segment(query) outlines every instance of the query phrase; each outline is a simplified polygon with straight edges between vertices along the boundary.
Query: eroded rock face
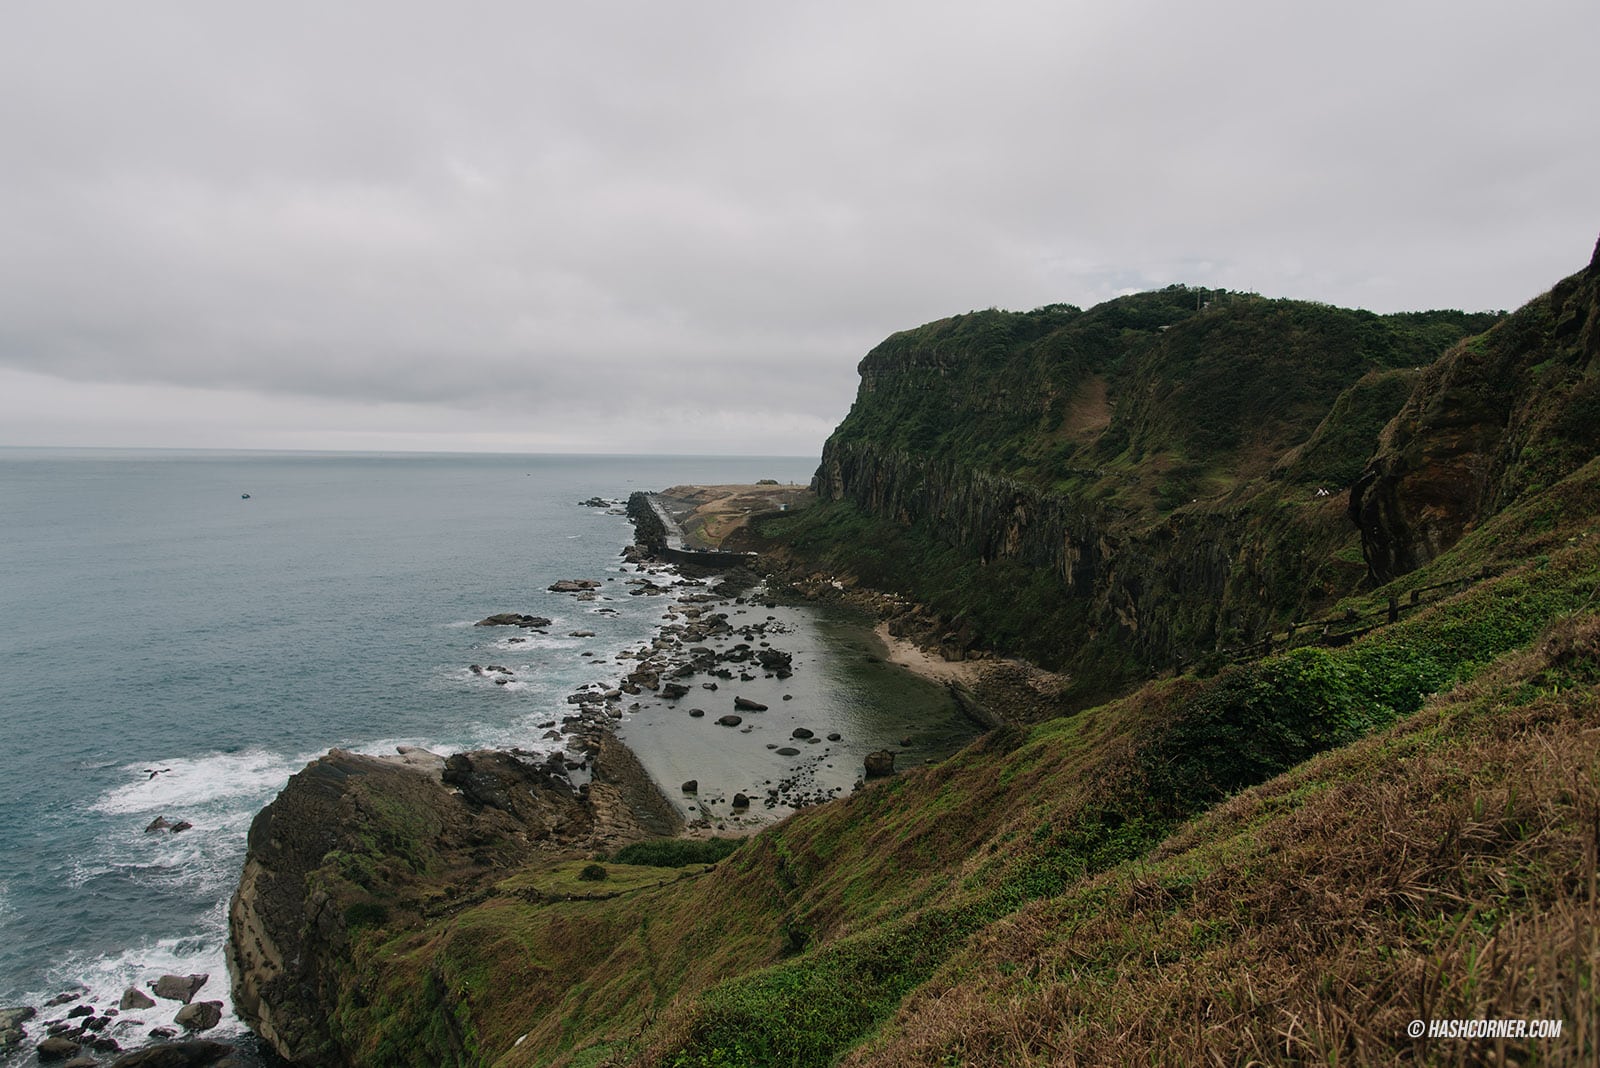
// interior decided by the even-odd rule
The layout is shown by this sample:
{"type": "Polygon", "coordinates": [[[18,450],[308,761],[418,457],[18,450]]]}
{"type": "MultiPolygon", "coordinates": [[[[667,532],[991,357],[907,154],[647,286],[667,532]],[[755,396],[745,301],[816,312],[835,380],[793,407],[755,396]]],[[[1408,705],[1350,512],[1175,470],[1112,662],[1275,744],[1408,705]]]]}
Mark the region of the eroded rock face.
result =
{"type": "Polygon", "coordinates": [[[421,902],[435,873],[447,872],[458,891],[527,856],[540,843],[583,839],[591,830],[591,812],[567,782],[503,753],[458,754],[448,760],[444,776],[458,788],[405,763],[334,750],[297,774],[252,824],[241,885],[231,901],[228,961],[236,1014],[286,1059],[305,1066],[349,1063],[326,1022],[349,991],[351,941],[363,924],[421,914],[421,902]]]}
{"type": "Polygon", "coordinates": [[[1481,337],[1461,343],[1427,369],[1400,412],[1384,430],[1376,453],[1350,491],[1349,515],[1361,530],[1363,550],[1372,579],[1382,582],[1414,570],[1448,550],[1473,527],[1529,491],[1549,486],[1600,451],[1600,387],[1592,373],[1600,356],[1600,258],[1584,272],[1568,278],[1481,337]]]}

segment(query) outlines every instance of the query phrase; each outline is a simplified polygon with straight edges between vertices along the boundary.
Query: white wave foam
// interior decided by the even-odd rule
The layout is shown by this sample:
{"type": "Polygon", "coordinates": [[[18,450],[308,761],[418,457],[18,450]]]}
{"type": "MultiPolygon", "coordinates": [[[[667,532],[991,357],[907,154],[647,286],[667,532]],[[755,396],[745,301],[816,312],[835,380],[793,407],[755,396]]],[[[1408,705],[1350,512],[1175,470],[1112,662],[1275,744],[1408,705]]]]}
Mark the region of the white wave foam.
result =
{"type": "MultiPolygon", "coordinates": [[[[234,1015],[224,955],[226,932],[226,904],[220,902],[191,933],[183,936],[151,940],[111,956],[95,957],[67,954],[46,973],[51,987],[30,993],[23,1002],[38,1005],[60,991],[81,985],[89,989],[81,1002],[102,1008],[116,1005],[125,989],[134,987],[147,992],[149,982],[165,974],[208,974],[209,979],[194,997],[199,1001],[222,1001],[224,1015],[220,1025],[205,1036],[225,1039],[242,1035],[246,1029],[234,1015]]],[[[118,1020],[141,1020],[142,1026],[123,1026],[110,1033],[128,1050],[145,1044],[150,1027],[170,1026],[182,1003],[158,999],[155,1008],[130,1011],[118,1020]]]]}
{"type": "Polygon", "coordinates": [[[252,800],[270,796],[317,754],[290,756],[262,749],[253,748],[232,753],[221,753],[124,766],[132,781],[108,791],[90,806],[92,810],[108,815],[181,812],[228,801],[252,800]]]}
{"type": "Polygon", "coordinates": [[[554,650],[572,648],[578,646],[578,640],[550,635],[526,635],[524,641],[513,641],[512,639],[521,635],[513,635],[490,643],[495,649],[514,651],[543,650],[554,650]]]}

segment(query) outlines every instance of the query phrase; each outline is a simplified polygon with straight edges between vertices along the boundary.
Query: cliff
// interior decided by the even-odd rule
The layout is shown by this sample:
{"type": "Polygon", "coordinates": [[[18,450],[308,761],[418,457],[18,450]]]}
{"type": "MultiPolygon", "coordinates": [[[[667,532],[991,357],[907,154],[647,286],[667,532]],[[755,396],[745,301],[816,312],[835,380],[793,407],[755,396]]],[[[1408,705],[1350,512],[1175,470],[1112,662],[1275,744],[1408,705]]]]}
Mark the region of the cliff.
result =
{"type": "Polygon", "coordinates": [[[1335,499],[1360,474],[1376,433],[1404,403],[1417,375],[1452,343],[1495,322],[1496,316],[1441,312],[1383,316],[1308,303],[1177,287],[1109,302],[1086,312],[1056,306],[1025,314],[981,311],[891,336],[861,361],[861,389],[850,413],[826,444],[813,489],[835,508],[765,526],[776,539],[812,550],[825,545],[824,562],[939,609],[961,640],[1033,658],[1079,679],[1078,703],[1095,699],[1152,672],[1179,670],[1255,644],[1293,622],[1317,618],[1362,580],[1355,534],[1335,499]],[[840,508],[864,519],[851,551],[833,531],[813,539],[808,528],[836,522],[840,508]]]}
{"type": "Polygon", "coordinates": [[[1349,512],[1361,533],[1363,551],[1374,580],[1387,581],[1429,562],[1489,516],[1517,500],[1548,487],[1600,452],[1600,247],[1590,265],[1522,308],[1495,330],[1456,347],[1430,367],[1378,441],[1375,454],[1350,492],[1349,512]]]}
{"type": "Polygon", "coordinates": [[[538,787],[504,809],[482,801],[503,791],[484,779],[478,807],[423,775],[336,754],[311,767],[257,821],[233,922],[243,1004],[301,1063],[488,1066],[1003,1065],[1034,1063],[1595,1063],[1600,1054],[1600,1005],[1593,996],[1600,886],[1600,457],[1595,436],[1596,261],[1502,322],[1447,312],[1385,317],[1254,297],[1165,290],[1095,308],[975,313],[894,336],[863,360],[861,395],[823,455],[816,507],[759,522],[771,561],[907,591],[929,606],[945,644],[1019,649],[1075,672],[1078,690],[1063,715],[992,731],[955,756],[807,810],[715,857],[678,843],[607,855],[602,889],[584,881],[589,861],[535,848],[540,828],[577,827],[600,811],[538,787]],[[1559,1036],[1489,1042],[1410,1037],[1410,1021],[1480,1018],[1561,1020],[1559,1036]]]}

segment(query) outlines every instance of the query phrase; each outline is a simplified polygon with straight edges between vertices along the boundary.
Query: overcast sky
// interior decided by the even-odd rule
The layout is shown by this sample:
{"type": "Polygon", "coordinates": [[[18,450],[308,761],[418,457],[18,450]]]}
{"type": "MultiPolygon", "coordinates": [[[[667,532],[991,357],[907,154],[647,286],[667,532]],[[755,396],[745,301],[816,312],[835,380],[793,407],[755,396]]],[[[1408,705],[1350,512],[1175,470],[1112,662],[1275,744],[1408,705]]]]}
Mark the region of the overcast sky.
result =
{"type": "Polygon", "coordinates": [[[1515,307],[1586,263],[1600,227],[1600,2],[1466,2],[898,2],[297,2],[0,0],[0,444],[813,454],[853,400],[858,359],[889,332],[973,308],[1093,302],[1179,281],[1386,310],[1515,307]]]}

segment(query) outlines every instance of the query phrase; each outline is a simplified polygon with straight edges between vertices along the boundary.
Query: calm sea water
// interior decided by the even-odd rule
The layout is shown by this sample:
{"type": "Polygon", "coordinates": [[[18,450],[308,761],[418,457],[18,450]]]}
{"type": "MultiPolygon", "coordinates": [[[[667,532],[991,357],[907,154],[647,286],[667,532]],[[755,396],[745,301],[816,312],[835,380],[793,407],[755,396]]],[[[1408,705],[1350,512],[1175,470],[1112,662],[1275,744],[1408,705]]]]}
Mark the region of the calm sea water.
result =
{"type": "MultiPolygon", "coordinates": [[[[296,769],[334,745],[378,754],[405,742],[444,751],[504,744],[538,748],[540,729],[577,685],[616,678],[613,655],[647,638],[661,619],[658,599],[620,596],[587,604],[545,590],[556,579],[611,576],[633,531],[625,518],[577,502],[687,482],[806,481],[816,462],[808,459],[227,453],[0,449],[0,732],[6,764],[0,776],[0,1006],[33,1004],[82,983],[96,1006],[114,1005],[122,990],[168,972],[212,974],[199,999],[228,999],[222,954],[226,901],[238,878],[249,821],[296,769]],[[551,636],[511,646],[503,629],[471,628],[472,621],[502,610],[552,616],[551,636]],[[473,662],[509,665],[519,681],[501,687],[466,670],[473,662]],[[182,834],[146,834],[145,825],[161,816],[195,825],[182,834]],[[558,637],[574,630],[594,631],[593,638],[558,637]]],[[[148,1027],[169,1021],[171,1005],[142,1014],[148,1027]]],[[[230,1015],[219,1032],[238,1031],[230,1015]]]]}

